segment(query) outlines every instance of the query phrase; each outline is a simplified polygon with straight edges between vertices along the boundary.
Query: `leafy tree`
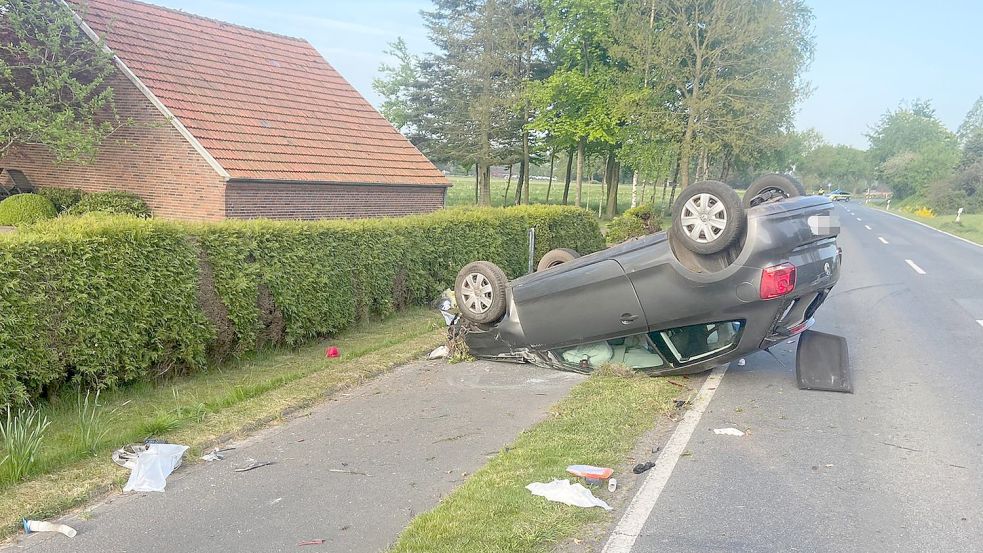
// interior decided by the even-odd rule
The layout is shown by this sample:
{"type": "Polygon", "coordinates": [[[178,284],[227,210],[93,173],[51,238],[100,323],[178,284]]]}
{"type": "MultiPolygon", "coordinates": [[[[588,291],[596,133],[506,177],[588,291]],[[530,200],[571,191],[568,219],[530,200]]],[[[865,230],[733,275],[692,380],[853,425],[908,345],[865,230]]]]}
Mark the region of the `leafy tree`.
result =
{"type": "Polygon", "coordinates": [[[983,135],[983,95],[974,102],[973,106],[964,119],[957,130],[957,135],[961,144],[965,144],[975,136],[983,135]]]}
{"type": "Polygon", "coordinates": [[[379,72],[384,76],[373,79],[373,88],[385,99],[380,107],[380,111],[398,131],[405,131],[413,118],[413,105],[411,101],[412,88],[419,82],[418,67],[418,59],[410,53],[404,40],[400,37],[390,43],[388,49],[383,53],[397,60],[395,65],[384,63],[380,65],[379,72]]]}
{"type": "Polygon", "coordinates": [[[839,188],[848,188],[857,190],[873,178],[873,169],[866,151],[844,145],[831,145],[823,144],[808,152],[797,167],[799,174],[803,176],[807,182],[813,182],[820,186],[830,185],[839,188]]]}
{"type": "Polygon", "coordinates": [[[123,124],[115,113],[112,88],[108,84],[108,80],[115,70],[113,56],[105,50],[104,45],[93,41],[84,34],[67,5],[53,0],[0,0],[0,157],[16,144],[38,145],[50,150],[59,161],[86,161],[94,156],[100,143],[123,124]]]}
{"type": "Polygon", "coordinates": [[[668,84],[679,99],[678,113],[683,131],[680,141],[679,165],[682,186],[688,185],[693,155],[698,152],[697,175],[707,175],[710,155],[724,153],[732,157],[750,157],[755,154],[763,137],[773,136],[790,124],[794,102],[806,92],[800,76],[812,57],[811,11],[800,0],[762,0],[754,2],[726,2],[714,0],[664,0],[656,5],[653,49],[656,78],[668,84]]]}
{"type": "Polygon", "coordinates": [[[867,135],[871,145],[869,155],[876,168],[876,175],[891,187],[896,197],[900,199],[926,192],[928,185],[950,177],[960,158],[957,136],[950,131],[936,118],[929,101],[915,101],[910,107],[902,106],[895,110],[885,113],[876,127],[867,135]]]}

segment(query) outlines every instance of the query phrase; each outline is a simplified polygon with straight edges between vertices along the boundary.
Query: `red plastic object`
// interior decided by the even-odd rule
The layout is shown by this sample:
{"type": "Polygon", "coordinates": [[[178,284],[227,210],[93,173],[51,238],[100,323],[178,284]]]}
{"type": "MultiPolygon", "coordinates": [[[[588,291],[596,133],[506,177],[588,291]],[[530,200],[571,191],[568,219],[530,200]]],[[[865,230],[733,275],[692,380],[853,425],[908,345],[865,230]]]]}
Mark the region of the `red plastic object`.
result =
{"type": "Polygon", "coordinates": [[[340,353],[337,347],[331,346],[326,349],[325,354],[327,358],[336,358],[340,357],[340,353]]]}
{"type": "Polygon", "coordinates": [[[788,294],[794,290],[796,282],[796,267],[790,263],[783,263],[783,264],[766,268],[762,271],[760,290],[760,298],[764,300],[776,298],[788,294]]]}

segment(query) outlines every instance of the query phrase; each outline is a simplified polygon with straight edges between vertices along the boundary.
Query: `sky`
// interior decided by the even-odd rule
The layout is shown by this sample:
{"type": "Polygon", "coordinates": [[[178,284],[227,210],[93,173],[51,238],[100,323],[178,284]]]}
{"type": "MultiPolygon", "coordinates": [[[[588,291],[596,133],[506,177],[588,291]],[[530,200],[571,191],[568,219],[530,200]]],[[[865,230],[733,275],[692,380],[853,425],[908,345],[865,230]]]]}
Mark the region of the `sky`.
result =
{"type": "MultiPolygon", "coordinates": [[[[954,131],[983,91],[983,2],[963,0],[940,0],[933,2],[902,0],[806,0],[815,15],[816,53],[806,77],[813,91],[800,105],[796,118],[796,129],[816,128],[828,142],[867,148],[866,134],[883,113],[913,99],[930,99],[940,120],[954,131]]],[[[154,0],[150,2],[233,23],[306,39],[374,105],[381,101],[371,86],[381,64],[388,59],[383,53],[389,42],[403,36],[412,52],[421,53],[431,49],[419,11],[431,5],[427,0],[154,0]]]]}

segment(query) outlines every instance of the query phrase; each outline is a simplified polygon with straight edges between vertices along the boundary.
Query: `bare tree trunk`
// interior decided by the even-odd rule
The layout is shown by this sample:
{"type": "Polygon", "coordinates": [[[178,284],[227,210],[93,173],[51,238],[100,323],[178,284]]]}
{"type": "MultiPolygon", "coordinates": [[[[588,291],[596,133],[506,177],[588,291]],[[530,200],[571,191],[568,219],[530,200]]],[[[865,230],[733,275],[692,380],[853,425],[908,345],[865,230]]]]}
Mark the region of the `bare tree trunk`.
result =
{"type": "Polygon", "coordinates": [[[514,164],[510,164],[508,170],[507,185],[503,197],[503,205],[508,204],[508,196],[511,184],[512,177],[514,164]]]}
{"type": "Polygon", "coordinates": [[[548,185],[546,195],[545,203],[549,204],[549,199],[554,175],[554,171],[556,156],[556,151],[554,147],[551,151],[550,166],[548,185]]]}
{"type": "Polygon", "coordinates": [[[480,178],[480,188],[479,205],[487,206],[491,206],[491,188],[490,184],[491,174],[490,176],[491,168],[485,161],[479,162],[480,178]]]}
{"type": "Polygon", "coordinates": [[[613,151],[609,155],[609,159],[607,199],[606,218],[613,219],[617,214],[618,192],[619,191],[621,167],[613,151]]]}
{"type": "Polygon", "coordinates": [[[515,191],[515,196],[513,201],[513,205],[520,205],[522,200],[523,184],[524,179],[526,178],[528,173],[527,166],[525,161],[520,161],[520,167],[519,178],[517,182],[517,187],[515,191]]]}
{"type": "MultiPolygon", "coordinates": [[[[530,160],[529,137],[529,132],[524,127],[522,144],[523,150],[523,162],[525,170],[520,179],[522,186],[522,193],[526,204],[530,204],[530,160]]],[[[529,103],[527,100],[524,106],[524,119],[528,124],[529,120],[529,103]]],[[[521,203],[521,199],[516,203],[521,203]]]]}
{"type": "MultiPolygon", "coordinates": [[[[632,172],[631,204],[631,208],[637,207],[638,203],[638,174],[637,170],[632,172]]],[[[643,183],[642,191],[642,195],[644,198],[644,185],[643,183]]]]}
{"type": "Polygon", "coordinates": [[[566,168],[564,187],[562,205],[567,205],[572,176],[573,164],[575,149],[572,146],[568,153],[568,158],[566,168]]]}
{"type": "Polygon", "coordinates": [[[575,206],[580,207],[581,203],[583,183],[583,178],[585,158],[586,141],[586,137],[581,137],[578,143],[577,152],[576,190],[575,201],[575,206]]]}
{"type": "Polygon", "coordinates": [[[476,159],[475,170],[475,205],[479,205],[479,193],[480,171],[479,164],[476,159]]]}

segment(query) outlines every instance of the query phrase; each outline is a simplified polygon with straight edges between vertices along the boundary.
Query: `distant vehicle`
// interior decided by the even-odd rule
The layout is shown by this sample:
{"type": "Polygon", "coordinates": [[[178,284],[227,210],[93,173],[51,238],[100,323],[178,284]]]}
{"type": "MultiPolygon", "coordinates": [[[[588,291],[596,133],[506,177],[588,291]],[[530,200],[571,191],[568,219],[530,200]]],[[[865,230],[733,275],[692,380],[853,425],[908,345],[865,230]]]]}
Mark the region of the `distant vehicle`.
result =
{"type": "MultiPolygon", "coordinates": [[[[455,290],[460,317],[455,324],[475,357],[524,362],[586,373],[610,361],[653,374],[682,374],[699,372],[783,342],[807,330],[840,276],[841,256],[836,240],[838,232],[829,198],[805,195],[801,183],[782,175],[767,175],[754,182],[742,201],[728,185],[710,180],[687,187],[674,204],[672,229],[581,257],[573,250],[554,250],[543,256],[537,272],[509,281],[502,270],[486,260],[466,265],[458,275],[455,290]]],[[[809,361],[810,355],[800,352],[796,362],[809,361]]]]}
{"type": "Polygon", "coordinates": [[[831,191],[828,195],[829,199],[833,201],[850,201],[851,197],[850,193],[841,189],[831,191]]]}

